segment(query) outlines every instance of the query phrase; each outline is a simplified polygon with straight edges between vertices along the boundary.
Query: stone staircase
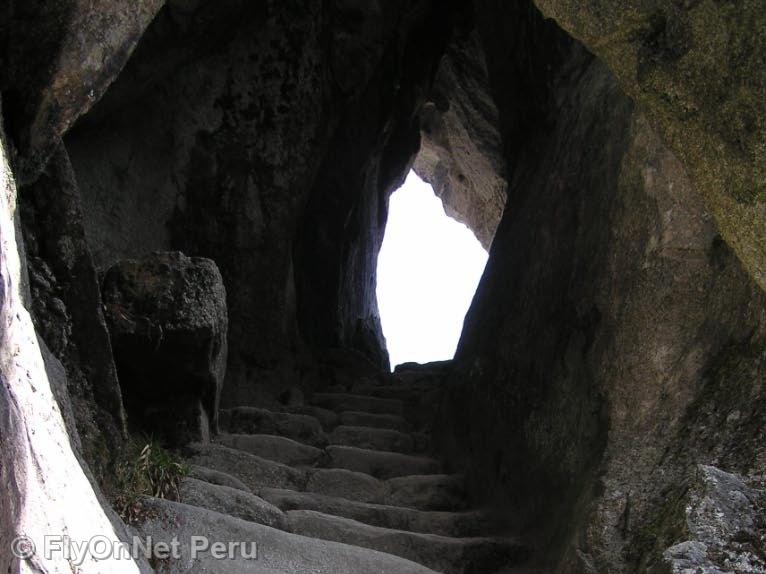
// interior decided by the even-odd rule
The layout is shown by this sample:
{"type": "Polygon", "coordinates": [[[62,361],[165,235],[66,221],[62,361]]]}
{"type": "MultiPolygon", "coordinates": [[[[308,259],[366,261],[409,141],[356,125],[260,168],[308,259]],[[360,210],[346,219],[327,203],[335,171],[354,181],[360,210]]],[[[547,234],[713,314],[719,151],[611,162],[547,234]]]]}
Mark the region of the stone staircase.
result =
{"type": "MultiPolygon", "coordinates": [[[[188,458],[192,471],[182,486],[182,504],[154,500],[155,505],[198,507],[211,515],[206,520],[220,520],[221,515],[323,542],[319,549],[306,541],[298,561],[262,548],[273,559],[259,562],[256,570],[227,566],[220,572],[326,572],[330,574],[376,572],[440,572],[446,574],[486,574],[521,571],[514,569],[526,560],[527,550],[519,541],[498,535],[485,513],[469,507],[461,475],[449,474],[442,461],[429,456],[428,427],[438,400],[438,387],[432,383],[395,381],[386,384],[366,382],[314,395],[307,405],[273,408],[240,407],[220,412],[221,433],[209,444],[191,444],[188,458]],[[326,556],[329,549],[351,562],[322,566],[318,555],[326,556]],[[368,566],[353,561],[351,555],[371,560],[368,566]]],[[[162,528],[154,524],[147,532],[162,539],[162,528]]],[[[206,569],[178,571],[216,571],[216,564],[207,564],[206,569]]],[[[251,533],[262,540],[264,534],[251,533]]]]}

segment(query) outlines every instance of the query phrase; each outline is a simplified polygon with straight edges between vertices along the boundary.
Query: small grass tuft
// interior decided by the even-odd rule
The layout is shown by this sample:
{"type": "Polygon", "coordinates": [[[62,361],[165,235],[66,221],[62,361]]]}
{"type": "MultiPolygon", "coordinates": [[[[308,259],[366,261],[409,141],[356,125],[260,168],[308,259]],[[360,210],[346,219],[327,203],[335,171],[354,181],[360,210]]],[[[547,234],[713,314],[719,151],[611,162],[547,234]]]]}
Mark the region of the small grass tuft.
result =
{"type": "Polygon", "coordinates": [[[180,483],[189,471],[189,467],[155,440],[141,441],[134,440],[127,446],[125,459],[117,461],[113,502],[117,511],[126,523],[136,524],[146,517],[141,500],[142,495],[177,501],[180,499],[180,483]]]}

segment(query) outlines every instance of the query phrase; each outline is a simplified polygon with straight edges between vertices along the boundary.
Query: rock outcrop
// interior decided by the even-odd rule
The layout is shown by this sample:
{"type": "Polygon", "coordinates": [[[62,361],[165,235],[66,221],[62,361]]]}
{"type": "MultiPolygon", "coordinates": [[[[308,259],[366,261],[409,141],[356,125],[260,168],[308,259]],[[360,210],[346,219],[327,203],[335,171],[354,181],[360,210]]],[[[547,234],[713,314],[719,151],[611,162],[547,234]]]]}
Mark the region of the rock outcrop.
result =
{"type": "Polygon", "coordinates": [[[120,448],[126,434],[126,423],[121,391],[114,362],[109,334],[103,312],[99,281],[84,231],[82,210],[78,186],[65,150],[61,144],[35,183],[19,188],[19,203],[29,279],[31,313],[37,332],[66,370],[66,393],[74,411],[73,420],[67,421],[73,435],[79,436],[84,457],[99,481],[109,473],[110,453],[120,448]]]}
{"type": "Polygon", "coordinates": [[[379,323],[375,291],[376,259],[385,224],[387,195],[397,187],[419,145],[418,110],[426,96],[451,29],[453,14],[433,2],[308,2],[257,3],[229,0],[219,3],[168,3],[149,27],[123,73],[106,95],[65,139],[82,190],[87,232],[97,266],[103,270],[117,261],[157,250],[174,250],[215,260],[229,292],[229,367],[223,398],[225,404],[255,404],[302,382],[311,369],[310,350],[344,346],[362,351],[382,367],[388,363],[379,323]]]}
{"type": "Polygon", "coordinates": [[[666,521],[665,528],[677,528],[676,536],[690,538],[675,544],[664,552],[663,559],[669,564],[672,574],[691,572],[714,573],[727,571],[761,573],[766,571],[766,494],[764,477],[743,477],[722,471],[714,467],[701,465],[691,479],[681,499],[673,500],[675,513],[669,513],[663,517],[666,521]]]}
{"type": "Polygon", "coordinates": [[[9,0],[0,10],[0,38],[4,50],[0,57],[0,88],[4,96],[6,127],[13,138],[19,155],[18,172],[19,184],[34,181],[58,146],[58,140],[103,94],[120,72],[147,27],[165,0],[141,0],[125,4],[108,0],[60,0],[54,3],[36,0],[9,0]]]}
{"type": "MultiPolygon", "coordinates": [[[[45,537],[69,536],[75,540],[90,540],[97,536],[112,544],[128,539],[126,529],[94,488],[85,460],[79,455],[77,428],[66,421],[74,416],[72,406],[69,402],[65,369],[38,339],[31,317],[25,306],[28,302],[26,270],[21,258],[24,254],[16,205],[16,183],[10,166],[4,134],[0,133],[0,326],[0,434],[2,441],[0,452],[0,481],[3,491],[0,514],[0,569],[10,572],[43,571],[54,572],[71,572],[71,563],[64,554],[53,552],[47,558],[34,549],[44,549],[45,537]]],[[[106,560],[99,562],[86,556],[80,567],[83,572],[94,572],[108,568],[110,572],[132,574],[151,571],[147,563],[138,564],[132,560],[106,560]]]]}
{"type": "Polygon", "coordinates": [[[766,298],[723,240],[681,161],[667,148],[644,115],[634,107],[610,71],[531,9],[526,16],[519,8],[489,11],[489,2],[477,14],[496,93],[515,95],[497,100],[502,118],[515,119],[520,86],[526,86],[531,104],[526,116],[507,123],[503,133],[510,171],[509,202],[494,241],[486,271],[466,321],[442,416],[444,447],[457,459],[463,456],[475,493],[484,493],[508,514],[509,524],[535,534],[555,563],[546,567],[563,572],[644,572],[660,566],[662,552],[675,541],[652,527],[666,510],[666,492],[687,480],[698,464],[723,464],[725,469],[746,474],[763,471],[761,415],[745,403],[763,404],[761,359],[766,325],[766,298]],[[516,26],[532,52],[515,59],[502,59],[509,28],[516,26]],[[548,81],[537,80],[541,68],[550,74],[548,81]],[[741,413],[727,422],[723,413],[741,413]]]}
{"type": "Polygon", "coordinates": [[[105,275],[103,296],[115,359],[121,382],[127,412],[136,428],[155,434],[175,444],[184,444],[194,440],[209,440],[210,431],[217,429],[218,407],[226,368],[227,346],[227,326],[226,293],[218,268],[213,261],[202,258],[189,258],[178,252],[157,252],[141,259],[121,261],[109,269],[105,275]]]}
{"type": "MultiPolygon", "coordinates": [[[[150,499],[142,531],[164,540],[200,529],[216,539],[259,538],[271,552],[240,571],[461,572],[540,568],[558,574],[763,571],[763,476],[766,472],[766,286],[764,9],[760,2],[569,0],[454,0],[220,1],[12,0],[0,6],[0,85],[4,118],[0,223],[2,354],[0,477],[6,493],[0,504],[0,571],[13,567],[6,546],[21,533],[37,543],[44,532],[123,539],[127,531],[100,494],[130,429],[152,430],[177,443],[198,440],[184,451],[194,470],[181,489],[195,506],[150,499]],[[400,370],[391,378],[375,300],[376,260],[386,222],[388,197],[412,166],[434,185],[448,212],[467,224],[491,251],[454,363],[400,370]],[[219,411],[224,434],[214,435],[219,411]]],[[[148,565],[126,560],[118,565],[87,562],[81,572],[148,570],[148,565]]],[[[70,573],[71,563],[28,558],[23,569],[70,573]]],[[[213,560],[201,561],[210,571],[229,571],[213,560]]]]}
{"type": "Polygon", "coordinates": [[[667,3],[641,0],[627,3],[620,0],[601,0],[591,9],[584,10],[576,0],[534,0],[540,9],[588,47],[610,67],[626,93],[642,106],[654,126],[684,165],[727,242],[742,261],[751,276],[762,288],[766,288],[766,154],[763,143],[766,139],[766,112],[761,104],[766,98],[766,69],[763,58],[766,47],[766,15],[760,2],[717,3],[708,1],[667,3]]]}
{"type": "Polygon", "coordinates": [[[456,37],[441,62],[431,94],[421,113],[421,146],[413,167],[421,178],[431,184],[436,195],[441,198],[447,215],[467,225],[488,251],[501,217],[506,200],[506,171],[499,127],[499,114],[493,99],[480,37],[474,28],[456,37]]]}

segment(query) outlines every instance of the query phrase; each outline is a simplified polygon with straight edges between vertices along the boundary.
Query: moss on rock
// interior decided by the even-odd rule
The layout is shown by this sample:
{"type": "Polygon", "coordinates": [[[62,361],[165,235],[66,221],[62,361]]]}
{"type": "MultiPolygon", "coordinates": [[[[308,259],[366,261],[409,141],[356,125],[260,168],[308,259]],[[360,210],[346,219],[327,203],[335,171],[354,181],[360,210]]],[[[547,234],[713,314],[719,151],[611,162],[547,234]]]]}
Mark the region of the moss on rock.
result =
{"type": "Polygon", "coordinates": [[[652,0],[598,0],[585,6],[574,0],[536,0],[537,6],[609,65],[628,94],[638,103],[684,164],[715,217],[722,233],[761,288],[766,288],[766,110],[761,103],[766,100],[766,12],[759,0],[724,2],[708,0],[669,3],[652,0]]]}

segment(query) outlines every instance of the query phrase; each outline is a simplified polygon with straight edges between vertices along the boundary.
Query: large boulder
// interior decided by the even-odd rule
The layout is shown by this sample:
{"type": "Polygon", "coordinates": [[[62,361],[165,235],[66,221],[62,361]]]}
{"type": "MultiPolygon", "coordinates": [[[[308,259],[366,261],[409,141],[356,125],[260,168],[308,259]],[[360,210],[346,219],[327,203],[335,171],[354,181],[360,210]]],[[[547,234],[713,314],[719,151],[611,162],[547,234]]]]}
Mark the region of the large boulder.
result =
{"type": "Polygon", "coordinates": [[[216,428],[219,397],[225,370],[227,350],[227,323],[226,294],[221,276],[215,263],[206,258],[189,258],[179,252],[157,252],[142,258],[121,261],[108,270],[105,277],[103,294],[116,362],[125,398],[126,408],[132,424],[178,444],[193,440],[205,440],[209,435],[209,424],[216,428]]]}

